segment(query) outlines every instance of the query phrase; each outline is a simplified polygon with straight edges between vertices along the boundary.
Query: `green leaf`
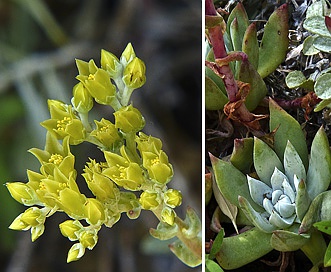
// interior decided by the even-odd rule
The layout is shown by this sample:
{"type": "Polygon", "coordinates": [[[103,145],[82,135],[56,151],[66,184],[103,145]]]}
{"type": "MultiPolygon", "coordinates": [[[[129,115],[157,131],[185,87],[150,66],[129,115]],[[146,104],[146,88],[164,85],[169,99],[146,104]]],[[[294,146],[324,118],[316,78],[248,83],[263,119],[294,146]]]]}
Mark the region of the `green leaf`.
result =
{"type": "Polygon", "coordinates": [[[234,9],[231,12],[227,20],[227,27],[226,31],[229,35],[230,33],[230,31],[231,25],[236,18],[237,24],[237,39],[239,39],[241,40],[240,45],[242,44],[242,39],[243,41],[244,34],[249,24],[249,20],[246,12],[244,7],[242,3],[238,3],[234,9]]]}
{"type": "Polygon", "coordinates": [[[308,209],[311,202],[311,198],[310,200],[306,187],[306,184],[304,180],[301,180],[298,185],[296,197],[295,201],[296,205],[295,204],[296,212],[296,213],[300,221],[302,221],[308,209]]]}
{"type": "Polygon", "coordinates": [[[314,35],[316,36],[309,36],[305,39],[303,43],[303,47],[302,51],[304,55],[308,55],[309,56],[314,55],[320,52],[321,51],[317,50],[314,46],[314,44],[315,38],[318,36],[314,35]]]}
{"type": "Polygon", "coordinates": [[[222,227],[220,231],[217,235],[214,241],[213,242],[212,247],[209,254],[208,259],[214,259],[217,253],[220,249],[222,245],[224,236],[224,230],[222,227]]]}
{"type": "Polygon", "coordinates": [[[283,158],[286,145],[288,140],[290,141],[300,156],[306,170],[308,167],[308,151],[305,137],[301,128],[300,124],[290,115],[284,110],[273,100],[269,98],[270,120],[270,132],[277,128],[274,139],[274,148],[279,158],[283,158]]]}
{"type": "Polygon", "coordinates": [[[224,238],[221,249],[216,256],[216,258],[221,267],[225,269],[235,269],[243,266],[253,261],[258,259],[271,251],[272,247],[270,241],[271,234],[262,232],[256,228],[253,228],[238,235],[233,236],[224,238]]]}
{"type": "Polygon", "coordinates": [[[275,152],[275,151],[270,148],[266,143],[259,139],[255,137],[254,140],[254,152],[253,154],[255,171],[256,171],[261,181],[262,181],[270,187],[271,187],[271,178],[276,166],[281,172],[285,172],[281,161],[275,152]]]}
{"type": "Polygon", "coordinates": [[[248,27],[243,38],[242,49],[243,52],[247,54],[249,62],[250,62],[255,69],[256,70],[258,66],[259,58],[259,47],[257,37],[257,32],[255,23],[251,23],[248,27]]]}
{"type": "Polygon", "coordinates": [[[322,100],[319,104],[317,104],[314,110],[316,112],[320,111],[326,107],[331,107],[331,98],[329,99],[322,100]]]}
{"type": "Polygon", "coordinates": [[[293,88],[301,87],[306,89],[313,90],[314,88],[314,81],[310,79],[307,79],[301,71],[291,71],[286,77],[285,81],[287,86],[292,89],[293,88]]]}
{"type": "Polygon", "coordinates": [[[259,59],[258,72],[261,76],[263,78],[270,74],[284,61],[288,47],[288,7],[285,3],[272,13],[264,29],[264,33],[262,39],[259,51],[259,59]]]}
{"type": "Polygon", "coordinates": [[[206,269],[206,272],[223,272],[223,269],[214,261],[210,259],[206,259],[205,265],[206,269]]]}
{"type": "Polygon", "coordinates": [[[331,266],[331,243],[329,242],[324,258],[324,266],[327,267],[331,266]]]}
{"type": "Polygon", "coordinates": [[[303,27],[310,32],[314,34],[317,34],[322,36],[331,37],[331,35],[326,26],[324,16],[320,15],[316,15],[308,18],[304,21],[303,27]]]}
{"type": "Polygon", "coordinates": [[[210,158],[212,163],[212,167],[214,172],[215,180],[219,189],[226,198],[233,204],[238,207],[239,203],[238,202],[238,197],[239,195],[243,196],[250,201],[255,208],[259,210],[259,206],[253,202],[249,193],[246,176],[236,168],[230,163],[217,158],[210,154],[210,158]]]}
{"type": "Polygon", "coordinates": [[[242,139],[235,139],[234,142],[234,146],[233,151],[230,158],[230,162],[238,169],[244,173],[246,174],[250,172],[251,167],[253,163],[253,139],[251,138],[244,138],[242,139]]]}
{"type": "Polygon", "coordinates": [[[294,185],[294,175],[296,175],[299,180],[306,180],[306,171],[299,155],[290,141],[288,141],[285,149],[284,156],[284,163],[283,163],[285,170],[285,174],[288,178],[293,189],[295,188],[294,185]]]}
{"type": "MultiPolygon", "coordinates": [[[[177,258],[181,260],[182,262],[191,267],[195,267],[201,264],[201,258],[199,258],[194,254],[192,253],[191,249],[186,246],[181,240],[177,240],[170,245],[169,246],[170,250],[177,256],[177,258]]],[[[197,237],[197,239],[201,239],[201,237],[197,237]]]]}
{"type": "Polygon", "coordinates": [[[238,207],[228,201],[223,195],[220,191],[215,181],[213,183],[213,190],[215,198],[218,204],[220,209],[231,221],[237,233],[238,233],[238,229],[236,223],[236,218],[238,211],[238,207]]]}
{"type": "Polygon", "coordinates": [[[311,228],[314,223],[320,221],[331,221],[331,191],[327,191],[318,195],[312,202],[310,206],[301,223],[300,230],[299,228],[299,233],[307,233],[311,228]]]}
{"type": "Polygon", "coordinates": [[[315,92],[318,97],[322,99],[330,99],[331,97],[331,75],[329,72],[318,77],[315,84],[315,92]]]}
{"type": "Polygon", "coordinates": [[[313,224],[314,227],[318,229],[318,230],[327,234],[331,235],[331,221],[319,221],[321,222],[317,222],[313,224]]]}
{"type": "Polygon", "coordinates": [[[331,37],[319,36],[320,37],[316,37],[314,41],[314,47],[318,50],[329,53],[331,53],[331,37]]]}
{"type": "Polygon", "coordinates": [[[272,233],[275,229],[276,231],[276,226],[272,225],[267,219],[266,216],[259,212],[255,211],[251,205],[247,200],[246,198],[239,196],[239,203],[240,207],[245,214],[248,219],[260,230],[263,232],[268,233],[272,233]]]}
{"type": "Polygon", "coordinates": [[[265,83],[261,77],[260,75],[249,61],[242,61],[240,67],[238,76],[238,80],[250,84],[250,90],[246,98],[245,102],[246,106],[249,111],[253,111],[267,94],[267,88],[265,83]]]}
{"type": "Polygon", "coordinates": [[[292,225],[289,229],[285,230],[275,230],[272,235],[271,238],[270,242],[273,248],[279,251],[284,252],[291,251],[295,251],[299,249],[305,244],[307,243],[310,237],[309,235],[305,235],[297,234],[298,228],[298,224],[294,224],[296,225],[292,225]]]}
{"type": "Polygon", "coordinates": [[[314,199],[317,195],[323,192],[327,189],[330,184],[331,176],[331,154],[328,139],[323,127],[321,127],[316,134],[313,140],[311,148],[310,158],[308,171],[307,176],[307,191],[310,197],[310,199],[314,199]]]}
{"type": "Polygon", "coordinates": [[[205,106],[207,110],[218,110],[223,109],[224,105],[228,102],[228,98],[227,97],[213,80],[207,76],[205,78],[205,106]]]}

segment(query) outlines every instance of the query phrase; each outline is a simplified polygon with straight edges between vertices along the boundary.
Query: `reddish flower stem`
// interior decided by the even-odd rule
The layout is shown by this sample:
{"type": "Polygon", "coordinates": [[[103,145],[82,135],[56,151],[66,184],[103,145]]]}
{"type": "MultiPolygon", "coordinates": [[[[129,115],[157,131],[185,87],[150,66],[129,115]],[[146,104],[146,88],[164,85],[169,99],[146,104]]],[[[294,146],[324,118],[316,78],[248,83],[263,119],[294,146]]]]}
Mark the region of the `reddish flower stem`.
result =
{"type": "MultiPolygon", "coordinates": [[[[217,25],[208,29],[208,37],[213,48],[215,59],[222,59],[227,57],[227,55],[221,26],[217,25]]],[[[238,100],[237,95],[236,95],[238,91],[238,87],[231,69],[228,65],[217,66],[218,73],[224,75],[223,79],[226,89],[228,96],[230,102],[234,102],[238,100]]],[[[216,10],[212,0],[205,0],[205,14],[208,16],[217,16],[216,10]]]]}

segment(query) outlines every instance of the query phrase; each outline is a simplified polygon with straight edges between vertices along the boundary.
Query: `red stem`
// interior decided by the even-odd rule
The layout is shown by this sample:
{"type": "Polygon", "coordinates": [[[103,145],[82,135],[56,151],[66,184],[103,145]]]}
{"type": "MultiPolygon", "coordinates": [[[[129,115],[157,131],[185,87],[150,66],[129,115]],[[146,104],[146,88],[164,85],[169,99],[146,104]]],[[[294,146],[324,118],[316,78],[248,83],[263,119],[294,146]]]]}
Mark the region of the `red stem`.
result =
{"type": "MultiPolygon", "coordinates": [[[[220,25],[216,26],[208,29],[208,34],[209,40],[213,48],[215,59],[221,59],[227,57],[227,54],[223,37],[222,29],[220,25]]],[[[236,95],[238,91],[238,87],[231,69],[228,65],[218,66],[218,73],[224,75],[223,79],[226,89],[228,96],[230,102],[234,102],[238,100],[236,95]]],[[[207,16],[217,16],[216,10],[212,0],[205,0],[205,12],[207,16]]]]}

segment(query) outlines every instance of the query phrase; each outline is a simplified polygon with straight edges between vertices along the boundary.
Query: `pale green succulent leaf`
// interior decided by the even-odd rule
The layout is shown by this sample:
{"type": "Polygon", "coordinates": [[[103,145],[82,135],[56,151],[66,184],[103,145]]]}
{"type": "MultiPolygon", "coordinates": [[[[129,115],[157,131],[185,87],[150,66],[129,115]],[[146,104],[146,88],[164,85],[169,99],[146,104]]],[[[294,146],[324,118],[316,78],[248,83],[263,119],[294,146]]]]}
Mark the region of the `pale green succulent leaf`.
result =
{"type": "Polygon", "coordinates": [[[247,175],[248,184],[251,197],[252,197],[253,201],[261,206],[263,206],[263,201],[266,196],[269,196],[270,199],[272,193],[272,189],[267,185],[261,181],[253,178],[247,175]]]}
{"type": "Polygon", "coordinates": [[[253,164],[253,148],[254,142],[252,138],[244,138],[242,139],[235,139],[234,142],[234,146],[233,151],[230,158],[230,161],[234,166],[245,174],[251,172],[251,167],[253,164]]]}
{"type": "Polygon", "coordinates": [[[309,36],[304,40],[303,44],[303,48],[302,51],[304,55],[311,56],[319,53],[320,51],[317,49],[316,49],[314,45],[315,39],[318,36],[316,35],[311,35],[313,36],[309,36]]]}
{"type": "Polygon", "coordinates": [[[326,134],[323,128],[321,127],[316,134],[313,140],[311,148],[310,158],[308,171],[307,176],[307,189],[310,199],[314,199],[318,194],[327,190],[331,180],[331,154],[328,139],[326,134]]]}
{"type": "MultiPolygon", "coordinates": [[[[181,240],[177,240],[170,245],[169,246],[170,250],[184,263],[190,267],[195,267],[201,264],[202,260],[201,261],[201,257],[197,257],[196,255],[192,253],[191,249],[186,246],[181,240]]],[[[199,237],[195,238],[198,239],[199,237]]]]}
{"type": "Polygon", "coordinates": [[[261,181],[262,181],[268,185],[271,186],[271,177],[274,171],[275,167],[279,169],[281,171],[283,171],[283,166],[279,158],[275,152],[275,151],[270,148],[266,143],[259,139],[255,137],[254,140],[254,148],[253,157],[255,169],[261,181]]]}
{"type": "Polygon", "coordinates": [[[300,221],[302,220],[308,209],[311,202],[311,200],[306,189],[306,184],[304,180],[300,180],[297,187],[296,201],[295,199],[296,207],[296,213],[300,221]]]}
{"type": "Polygon", "coordinates": [[[285,174],[288,178],[291,185],[293,189],[295,188],[294,183],[294,175],[296,175],[301,181],[301,179],[306,180],[306,171],[301,159],[298,153],[290,141],[288,141],[285,149],[284,156],[284,162],[285,174]]]}
{"type": "MultiPolygon", "coordinates": [[[[280,191],[281,191],[282,194],[282,187],[284,180],[288,180],[287,176],[276,167],[275,167],[274,171],[271,177],[271,182],[272,190],[276,193],[280,191]]],[[[274,198],[274,192],[273,194],[273,200],[274,198]]]]}
{"type": "Polygon", "coordinates": [[[254,225],[255,226],[262,231],[268,233],[270,233],[277,229],[277,227],[270,223],[266,218],[267,214],[265,212],[264,214],[259,212],[255,211],[251,205],[245,197],[239,196],[238,199],[240,207],[245,214],[254,225]]]}
{"type": "Polygon", "coordinates": [[[285,229],[291,226],[294,222],[296,218],[296,214],[294,214],[291,216],[287,218],[281,217],[274,209],[269,218],[269,222],[274,225],[276,229],[285,229]]]}

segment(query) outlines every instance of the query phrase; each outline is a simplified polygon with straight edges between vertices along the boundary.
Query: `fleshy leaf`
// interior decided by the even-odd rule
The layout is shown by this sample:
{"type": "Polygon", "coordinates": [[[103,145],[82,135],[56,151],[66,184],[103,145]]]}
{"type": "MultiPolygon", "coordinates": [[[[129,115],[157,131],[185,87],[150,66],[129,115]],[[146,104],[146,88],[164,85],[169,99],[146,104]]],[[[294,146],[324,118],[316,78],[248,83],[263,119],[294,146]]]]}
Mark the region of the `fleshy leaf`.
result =
{"type": "Polygon", "coordinates": [[[242,61],[240,67],[239,71],[238,80],[250,84],[250,90],[246,98],[245,102],[246,106],[249,111],[253,111],[267,94],[267,88],[265,83],[260,75],[249,61],[242,61]]]}
{"type": "Polygon", "coordinates": [[[288,141],[288,142],[285,149],[284,156],[284,163],[285,173],[293,189],[295,188],[294,183],[294,175],[296,175],[301,181],[301,179],[306,180],[306,171],[301,159],[298,153],[290,141],[288,141]]]}
{"type": "Polygon", "coordinates": [[[272,13],[264,29],[264,34],[261,43],[259,53],[259,59],[258,72],[261,76],[263,78],[271,73],[282,63],[285,58],[288,47],[288,8],[287,4],[284,4],[272,13]],[[275,46],[275,41],[277,41],[277,46],[275,46]]]}
{"type": "Polygon", "coordinates": [[[238,169],[244,173],[249,173],[252,165],[253,163],[253,139],[251,138],[245,138],[241,139],[235,139],[234,142],[234,146],[233,151],[230,158],[231,163],[238,169]]]}
{"type": "Polygon", "coordinates": [[[250,194],[255,203],[260,204],[258,205],[263,206],[263,201],[265,197],[270,198],[272,193],[272,189],[267,185],[261,181],[253,178],[247,175],[247,177],[249,188],[250,194]]]}
{"type": "Polygon", "coordinates": [[[317,222],[313,224],[314,227],[318,229],[318,230],[327,234],[331,235],[331,221],[319,221],[321,222],[317,222]]]}
{"type": "Polygon", "coordinates": [[[257,32],[255,23],[251,23],[247,28],[245,34],[243,38],[242,51],[247,54],[249,62],[250,62],[255,69],[256,70],[258,66],[259,56],[259,47],[257,37],[257,32]]]}
{"type": "Polygon", "coordinates": [[[220,191],[215,181],[213,183],[213,190],[215,198],[222,212],[228,217],[229,217],[237,233],[238,233],[238,229],[236,223],[236,218],[238,211],[238,207],[228,201],[223,195],[220,191]]]}
{"type": "Polygon", "coordinates": [[[309,208],[302,221],[301,225],[299,229],[299,233],[304,233],[308,232],[314,223],[320,221],[331,221],[331,191],[327,191],[320,194],[314,199],[309,207],[309,208]]]}
{"type": "Polygon", "coordinates": [[[192,251],[182,242],[183,241],[177,240],[170,245],[169,246],[170,249],[182,262],[191,267],[195,267],[201,264],[201,258],[199,258],[193,254],[192,255],[192,251]]]}
{"type": "Polygon", "coordinates": [[[216,183],[219,189],[222,193],[230,202],[238,207],[238,197],[239,195],[243,196],[252,202],[255,208],[259,209],[257,204],[254,205],[253,201],[250,196],[248,187],[247,182],[246,176],[236,168],[230,163],[217,158],[210,154],[210,158],[211,160],[215,178],[216,183]]]}
{"type": "Polygon", "coordinates": [[[205,106],[207,110],[221,110],[228,101],[227,97],[216,84],[212,79],[207,76],[205,78],[205,106]]]}
{"type": "Polygon", "coordinates": [[[305,137],[301,128],[300,124],[290,115],[284,110],[273,100],[269,98],[270,120],[270,129],[271,131],[277,128],[274,138],[274,148],[279,158],[283,158],[286,146],[288,141],[290,141],[299,155],[306,169],[308,168],[308,151],[305,137]]]}
{"type": "Polygon", "coordinates": [[[273,248],[279,251],[284,252],[291,251],[295,251],[301,248],[307,242],[310,237],[309,235],[305,235],[297,234],[297,232],[299,225],[295,224],[287,230],[275,230],[272,235],[271,238],[270,242],[273,248]]]}
{"type": "Polygon", "coordinates": [[[309,36],[305,39],[303,43],[303,47],[302,51],[304,55],[308,55],[309,56],[314,55],[320,52],[320,51],[315,48],[314,45],[315,40],[317,36],[316,35],[314,36],[309,36]]]}
{"type": "Polygon", "coordinates": [[[330,99],[331,97],[331,75],[329,72],[318,77],[315,84],[315,88],[314,90],[317,96],[322,99],[330,99]]]}
{"type": "Polygon", "coordinates": [[[295,201],[296,205],[296,213],[300,221],[302,220],[306,213],[308,209],[311,202],[311,200],[306,189],[306,185],[304,180],[302,180],[298,183],[296,199],[295,201]]]}
{"type": "Polygon", "coordinates": [[[223,241],[222,246],[216,257],[217,260],[222,267],[229,270],[238,268],[243,266],[263,256],[271,251],[272,249],[270,242],[271,233],[266,233],[261,231],[257,228],[253,228],[238,235],[224,238],[223,241]]]}
{"type": "Polygon", "coordinates": [[[210,251],[209,257],[210,259],[214,259],[217,253],[220,249],[221,248],[224,236],[224,230],[222,227],[220,231],[217,235],[214,241],[213,242],[212,247],[210,251]]]}
{"type": "Polygon", "coordinates": [[[258,212],[253,209],[253,208],[248,201],[244,197],[240,196],[238,198],[240,207],[243,211],[245,214],[254,225],[255,226],[262,231],[268,233],[270,233],[277,229],[274,225],[272,225],[267,219],[265,214],[265,216],[258,212]]]}
{"type": "Polygon", "coordinates": [[[310,199],[314,199],[316,196],[327,189],[330,183],[331,177],[331,154],[328,139],[326,134],[323,128],[321,127],[316,134],[313,140],[311,148],[310,158],[308,171],[307,176],[307,189],[310,199]]]}
{"type": "Polygon", "coordinates": [[[255,137],[254,140],[254,154],[253,152],[254,163],[255,169],[260,179],[261,180],[265,183],[271,187],[271,177],[274,171],[275,167],[281,171],[284,171],[283,166],[278,156],[277,155],[266,143],[259,139],[255,137]]]}
{"type": "Polygon", "coordinates": [[[301,71],[291,71],[286,77],[285,81],[287,86],[292,89],[293,88],[301,87],[306,89],[313,90],[314,88],[314,81],[310,79],[307,79],[301,71]]]}
{"type": "Polygon", "coordinates": [[[242,39],[243,41],[244,34],[249,24],[249,20],[246,12],[244,7],[242,3],[238,3],[234,9],[231,12],[228,18],[227,23],[227,27],[226,31],[229,35],[230,33],[230,27],[233,21],[236,19],[237,23],[237,25],[238,31],[237,29],[238,35],[238,39],[240,39],[242,45],[242,39]]]}

